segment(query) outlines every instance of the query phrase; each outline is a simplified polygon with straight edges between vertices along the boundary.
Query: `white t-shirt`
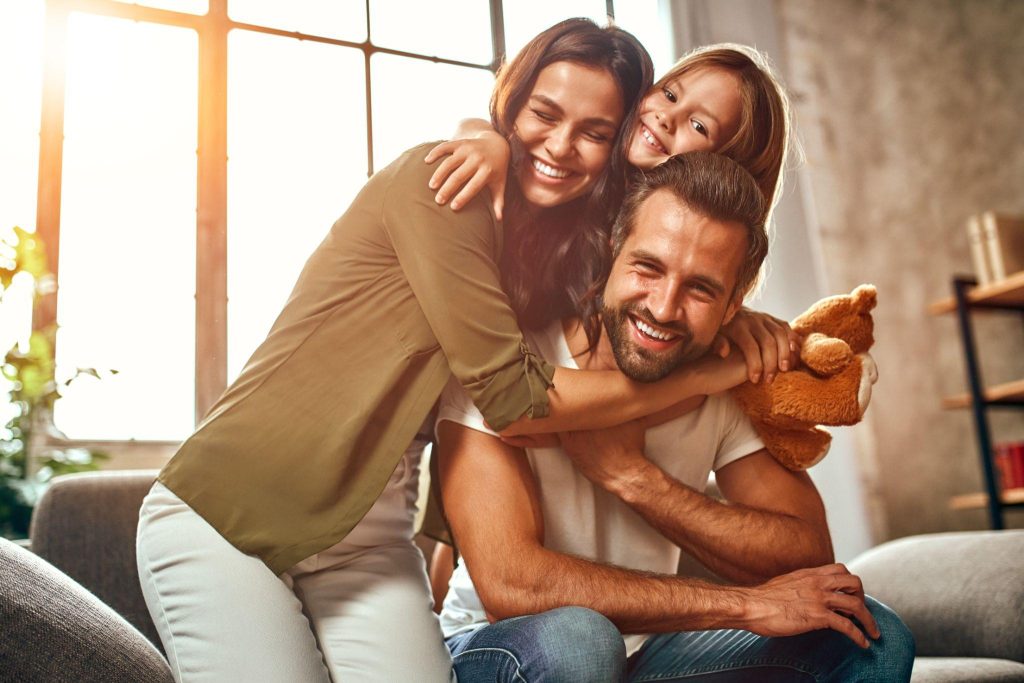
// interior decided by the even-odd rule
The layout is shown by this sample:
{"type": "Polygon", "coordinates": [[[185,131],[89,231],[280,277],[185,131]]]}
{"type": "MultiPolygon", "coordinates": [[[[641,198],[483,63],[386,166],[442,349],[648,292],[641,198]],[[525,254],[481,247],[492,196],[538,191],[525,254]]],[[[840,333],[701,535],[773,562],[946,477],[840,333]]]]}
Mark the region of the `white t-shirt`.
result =
{"type": "MultiPolygon", "coordinates": [[[[665,574],[676,574],[681,550],[618,498],[590,482],[578,472],[561,448],[526,449],[527,457],[537,481],[544,522],[544,546],[548,549],[622,567],[665,574]]],[[[700,408],[646,431],[646,456],[674,478],[698,491],[704,491],[711,469],[716,470],[764,447],[746,416],[727,393],[709,396],[700,408]]],[[[460,561],[450,581],[440,618],[445,637],[487,625],[487,618],[464,562],[460,561]]],[[[438,421],[449,420],[492,435],[478,410],[459,384],[451,380],[442,393],[438,421]]],[[[531,348],[552,364],[570,368],[579,368],[570,353],[560,322],[556,321],[545,330],[526,335],[531,348]]],[[[624,637],[629,654],[640,648],[646,636],[634,635],[624,637]]]]}

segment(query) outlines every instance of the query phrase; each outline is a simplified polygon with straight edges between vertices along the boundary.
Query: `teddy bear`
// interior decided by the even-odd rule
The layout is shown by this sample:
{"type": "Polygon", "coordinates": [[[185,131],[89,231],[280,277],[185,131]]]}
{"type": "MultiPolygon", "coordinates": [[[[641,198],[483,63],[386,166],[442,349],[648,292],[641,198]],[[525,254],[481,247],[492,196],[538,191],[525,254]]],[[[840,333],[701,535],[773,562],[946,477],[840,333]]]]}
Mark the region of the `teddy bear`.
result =
{"type": "Polygon", "coordinates": [[[870,313],[877,303],[876,287],[862,284],[849,294],[824,298],[791,322],[791,327],[805,339],[800,353],[801,363],[796,369],[779,374],[771,384],[744,384],[732,389],[732,395],[751,420],[766,448],[777,461],[792,471],[807,469],[821,460],[828,450],[832,435],[817,425],[844,426],[859,423],[870,400],[872,385],[878,380],[877,368],[868,351],[873,344],[873,320],[870,313]]]}

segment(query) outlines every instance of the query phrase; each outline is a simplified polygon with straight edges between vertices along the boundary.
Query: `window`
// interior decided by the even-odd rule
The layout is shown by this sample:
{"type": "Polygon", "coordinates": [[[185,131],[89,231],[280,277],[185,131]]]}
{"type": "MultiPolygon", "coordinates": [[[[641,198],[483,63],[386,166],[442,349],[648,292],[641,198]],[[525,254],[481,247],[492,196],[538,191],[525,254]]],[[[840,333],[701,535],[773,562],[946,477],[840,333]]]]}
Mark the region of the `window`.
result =
{"type": "MultiPolygon", "coordinates": [[[[150,0],[6,0],[0,6],[0,63],[19,67],[0,70],[0,229],[37,226],[51,252],[60,292],[36,317],[58,322],[58,374],[69,375],[77,366],[119,370],[115,377],[74,383],[57,406],[56,423],[71,439],[177,441],[188,435],[195,422],[239,371],[272,324],[306,258],[372,172],[415,143],[447,136],[461,117],[484,116],[501,46],[513,53],[536,32],[567,16],[589,16],[601,22],[612,9],[612,1],[392,0],[150,0]]],[[[630,21],[657,22],[657,0],[629,3],[630,21]]],[[[25,314],[0,311],[5,320],[25,320],[25,314]]]]}

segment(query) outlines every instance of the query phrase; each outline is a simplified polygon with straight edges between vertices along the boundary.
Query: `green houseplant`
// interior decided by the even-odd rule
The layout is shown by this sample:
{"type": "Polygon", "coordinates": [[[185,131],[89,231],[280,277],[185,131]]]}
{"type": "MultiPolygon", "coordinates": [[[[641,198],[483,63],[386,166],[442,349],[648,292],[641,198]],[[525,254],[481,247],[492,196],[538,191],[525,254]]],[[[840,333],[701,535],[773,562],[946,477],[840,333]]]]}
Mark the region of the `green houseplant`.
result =
{"type": "MultiPolygon", "coordinates": [[[[99,373],[93,368],[79,368],[71,379],[61,382],[55,380],[54,342],[56,327],[51,325],[44,329],[32,331],[27,341],[16,343],[5,354],[2,366],[3,385],[0,389],[0,396],[6,395],[6,406],[1,402],[3,426],[0,430],[0,535],[11,538],[26,537],[32,509],[50,479],[56,475],[97,469],[107,455],[80,448],[53,447],[47,443],[46,435],[60,436],[52,423],[52,411],[61,389],[83,374],[99,377],[99,373]]],[[[52,285],[53,278],[47,271],[43,244],[36,235],[15,226],[9,233],[0,235],[0,303],[14,290],[17,283],[29,281],[33,305],[52,285]]]]}

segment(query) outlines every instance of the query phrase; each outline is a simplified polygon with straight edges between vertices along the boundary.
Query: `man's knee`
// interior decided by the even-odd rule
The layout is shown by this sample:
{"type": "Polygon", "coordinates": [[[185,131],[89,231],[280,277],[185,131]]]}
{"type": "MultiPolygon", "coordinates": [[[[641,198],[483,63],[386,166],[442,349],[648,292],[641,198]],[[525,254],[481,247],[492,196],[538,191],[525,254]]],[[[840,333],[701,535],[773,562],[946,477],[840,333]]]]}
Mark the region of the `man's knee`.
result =
{"type": "Polygon", "coordinates": [[[865,602],[876,622],[881,634],[880,638],[871,642],[871,648],[880,672],[887,674],[886,680],[898,681],[909,680],[916,649],[913,634],[902,620],[893,610],[867,595],[865,602]]]}
{"type": "Polygon", "coordinates": [[[600,681],[619,680],[624,672],[626,658],[625,645],[621,634],[614,624],[598,612],[583,607],[564,607],[539,615],[542,619],[536,632],[537,644],[543,652],[544,668],[554,680],[579,681],[600,681]]]}

